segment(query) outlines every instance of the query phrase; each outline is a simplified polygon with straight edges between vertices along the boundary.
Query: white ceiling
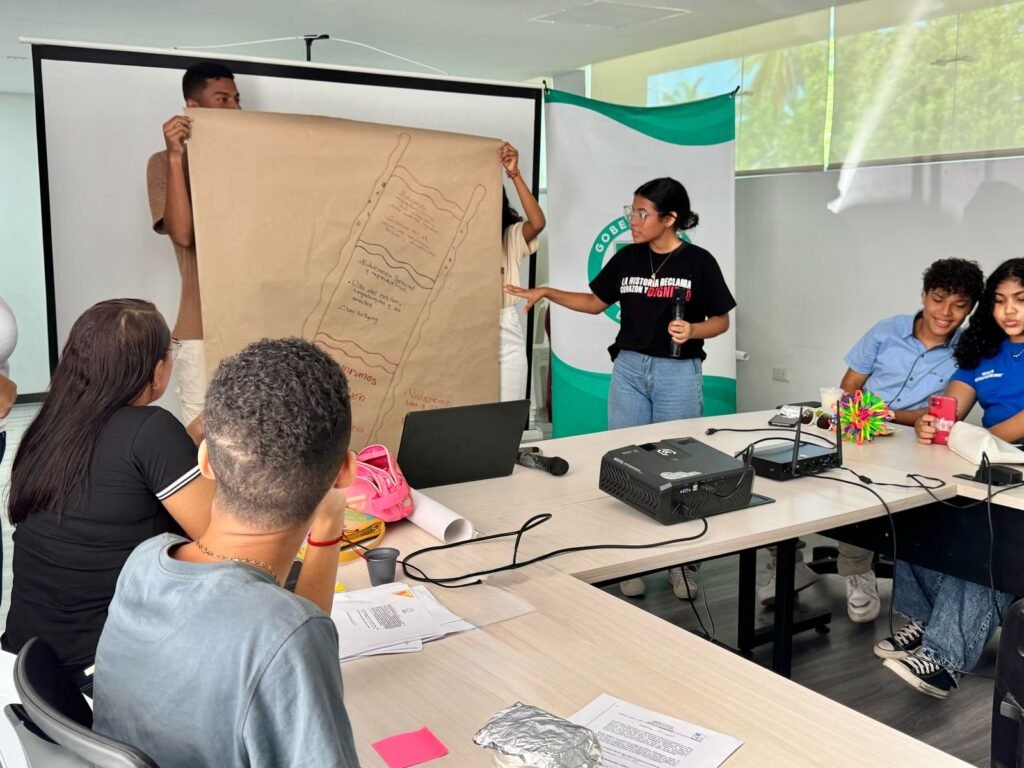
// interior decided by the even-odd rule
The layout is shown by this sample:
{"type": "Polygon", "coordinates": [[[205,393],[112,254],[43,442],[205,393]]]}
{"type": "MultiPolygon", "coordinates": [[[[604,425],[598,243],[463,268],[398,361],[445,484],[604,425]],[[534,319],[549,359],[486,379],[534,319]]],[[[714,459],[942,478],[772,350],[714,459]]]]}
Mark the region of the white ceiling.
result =
{"type": "MultiPolygon", "coordinates": [[[[18,43],[19,36],[161,48],[209,45],[322,33],[367,44],[434,66],[453,75],[515,81],[568,71],[592,63],[820,9],[840,2],[827,0],[289,0],[41,0],[0,0],[0,92],[31,92],[32,83],[29,47],[18,43]]],[[[340,65],[424,71],[374,52],[325,39],[314,44],[313,61],[340,65]]],[[[223,49],[225,54],[303,60],[304,44],[297,40],[223,49]]]]}

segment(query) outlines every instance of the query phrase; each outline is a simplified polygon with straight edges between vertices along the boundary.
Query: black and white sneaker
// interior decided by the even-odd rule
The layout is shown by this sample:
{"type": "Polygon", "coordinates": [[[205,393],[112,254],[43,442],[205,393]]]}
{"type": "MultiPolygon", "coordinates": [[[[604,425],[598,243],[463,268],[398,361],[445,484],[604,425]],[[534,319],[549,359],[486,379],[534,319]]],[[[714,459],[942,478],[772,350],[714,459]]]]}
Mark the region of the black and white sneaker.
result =
{"type": "Polygon", "coordinates": [[[914,654],[921,646],[925,629],[923,625],[913,619],[893,635],[876,643],[874,647],[874,654],[878,657],[884,659],[904,659],[914,654]]]}
{"type": "Polygon", "coordinates": [[[925,656],[917,655],[901,659],[892,658],[885,660],[884,665],[895,673],[912,687],[928,695],[941,699],[946,699],[949,695],[951,689],[958,686],[953,677],[946,669],[925,656]]]}

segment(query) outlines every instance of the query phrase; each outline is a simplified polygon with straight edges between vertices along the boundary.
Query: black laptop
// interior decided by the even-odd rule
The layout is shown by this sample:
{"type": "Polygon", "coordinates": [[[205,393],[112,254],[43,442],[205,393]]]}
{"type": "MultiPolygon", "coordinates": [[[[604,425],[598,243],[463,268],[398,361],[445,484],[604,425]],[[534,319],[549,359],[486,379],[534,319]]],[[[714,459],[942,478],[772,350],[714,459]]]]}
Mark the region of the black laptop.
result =
{"type": "Polygon", "coordinates": [[[410,486],[416,489],[506,476],[512,473],[524,430],[528,422],[530,400],[511,401],[410,412],[406,415],[397,460],[410,486]]]}

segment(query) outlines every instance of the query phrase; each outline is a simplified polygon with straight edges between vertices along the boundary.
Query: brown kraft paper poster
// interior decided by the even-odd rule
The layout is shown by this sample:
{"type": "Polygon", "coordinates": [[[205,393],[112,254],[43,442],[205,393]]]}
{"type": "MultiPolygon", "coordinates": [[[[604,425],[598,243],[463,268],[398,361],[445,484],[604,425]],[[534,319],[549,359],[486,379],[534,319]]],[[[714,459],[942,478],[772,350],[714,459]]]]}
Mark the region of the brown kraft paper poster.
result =
{"type": "Polygon", "coordinates": [[[499,395],[498,345],[501,251],[500,229],[501,189],[498,140],[322,117],[200,109],[187,111],[194,121],[188,154],[209,376],[222,358],[263,337],[301,336],[313,341],[336,358],[347,373],[352,394],[354,449],[379,441],[397,451],[404,415],[411,410],[496,401],[499,395]]]}

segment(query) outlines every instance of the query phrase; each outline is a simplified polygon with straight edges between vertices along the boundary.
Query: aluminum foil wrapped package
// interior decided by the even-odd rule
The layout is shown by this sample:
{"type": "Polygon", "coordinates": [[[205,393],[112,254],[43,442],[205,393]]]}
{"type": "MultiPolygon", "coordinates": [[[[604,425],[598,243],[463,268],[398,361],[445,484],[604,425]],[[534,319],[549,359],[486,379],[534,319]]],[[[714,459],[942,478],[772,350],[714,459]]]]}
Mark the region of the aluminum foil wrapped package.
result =
{"type": "Polygon", "coordinates": [[[496,751],[496,764],[537,768],[596,768],[600,765],[601,749],[595,734],[588,728],[575,724],[536,707],[519,702],[493,715],[474,737],[474,743],[496,751]]]}

